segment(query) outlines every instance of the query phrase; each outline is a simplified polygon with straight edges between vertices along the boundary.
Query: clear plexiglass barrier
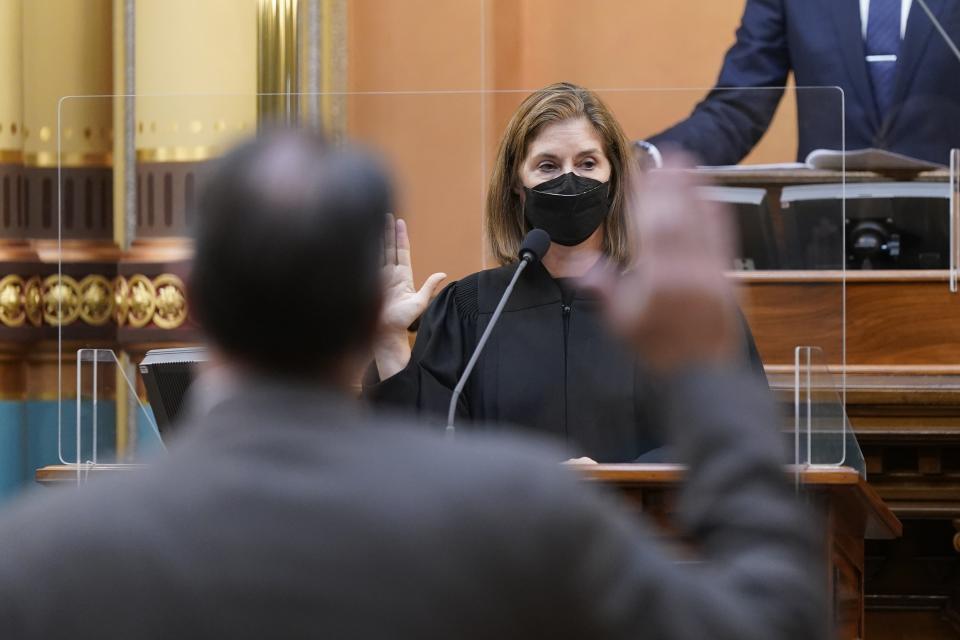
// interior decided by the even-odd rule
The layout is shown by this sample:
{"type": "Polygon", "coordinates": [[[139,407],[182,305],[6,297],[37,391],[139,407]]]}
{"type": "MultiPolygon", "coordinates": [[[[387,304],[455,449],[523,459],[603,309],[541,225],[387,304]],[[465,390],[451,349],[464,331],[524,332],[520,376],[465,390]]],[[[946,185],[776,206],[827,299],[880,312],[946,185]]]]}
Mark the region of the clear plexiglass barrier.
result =
{"type": "Polygon", "coordinates": [[[832,373],[822,351],[815,347],[798,347],[795,353],[793,431],[794,458],[799,468],[807,466],[847,466],[855,469],[865,477],[866,469],[862,452],[846,414],[837,377],[832,373]]]}
{"type": "MultiPolygon", "coordinates": [[[[496,265],[483,237],[487,186],[498,161],[498,146],[512,116],[535,89],[485,91],[349,92],[286,96],[285,100],[255,95],[79,96],[61,100],[56,135],[56,166],[34,197],[55,249],[58,276],[55,314],[59,317],[60,425],[61,462],[72,464],[140,464],[162,450],[163,440],[176,436],[172,412],[154,406],[137,368],[149,348],[195,345],[200,337],[190,318],[185,289],[192,247],[189,240],[195,199],[209,164],[236,144],[276,123],[323,132],[332,143],[357,142],[381,154],[393,173],[396,215],[408,219],[416,284],[435,272],[446,272],[451,280],[496,265]],[[124,130],[113,130],[113,123],[125,121],[124,130]]],[[[738,284],[743,315],[785,413],[784,435],[798,464],[856,465],[855,440],[844,415],[845,275],[849,265],[842,91],[838,89],[770,88],[687,89],[593,88],[629,140],[627,158],[608,158],[613,166],[637,163],[650,172],[673,147],[683,147],[711,166],[700,166],[704,197],[727,203],[737,224],[739,247],[728,276],[738,284]],[[828,168],[811,169],[792,129],[765,135],[764,106],[779,103],[781,109],[803,108],[804,123],[815,123],[828,168]],[[790,190],[810,184],[824,187],[817,195],[790,190]],[[707,97],[707,101],[687,123],[673,128],[707,97]]],[[[614,155],[601,134],[597,134],[603,154],[614,155]]],[[[277,313],[296,313],[298,300],[277,313]]],[[[540,95],[544,102],[563,91],[556,90],[540,95]]],[[[256,292],[250,290],[248,304],[256,304],[256,292]]]]}
{"type": "Polygon", "coordinates": [[[134,466],[146,463],[153,455],[166,450],[152,413],[138,395],[135,383],[127,369],[112,349],[82,348],[75,352],[75,422],[70,425],[59,423],[58,428],[58,453],[61,464],[76,466],[78,483],[84,481],[95,466],[134,466]]]}

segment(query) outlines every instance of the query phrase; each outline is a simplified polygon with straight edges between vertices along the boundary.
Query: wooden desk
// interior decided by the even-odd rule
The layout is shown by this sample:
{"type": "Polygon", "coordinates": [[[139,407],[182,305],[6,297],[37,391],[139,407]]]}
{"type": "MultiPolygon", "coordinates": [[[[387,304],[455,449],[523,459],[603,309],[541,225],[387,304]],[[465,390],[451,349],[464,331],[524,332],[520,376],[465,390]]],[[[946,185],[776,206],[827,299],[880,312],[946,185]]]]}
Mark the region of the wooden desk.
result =
{"type": "Polygon", "coordinates": [[[81,466],[79,473],[76,465],[50,465],[39,468],[35,472],[35,482],[43,486],[69,486],[78,484],[78,479],[82,482],[106,475],[122,472],[136,471],[147,466],[143,464],[100,464],[95,466],[87,465],[81,466]]]}
{"type": "Polygon", "coordinates": [[[854,366],[847,372],[847,411],[865,458],[869,483],[904,524],[904,534],[900,539],[889,541],[870,540],[866,545],[866,607],[868,637],[872,640],[960,638],[960,472],[960,366],[902,365],[898,366],[854,366]]]}
{"type": "Polygon", "coordinates": [[[846,363],[857,366],[929,367],[934,371],[960,364],[960,295],[948,291],[948,272],[939,270],[915,271],[771,271],[730,273],[741,290],[741,304],[765,365],[792,365],[796,345],[823,345],[830,364],[839,365],[841,361],[842,327],[846,321],[846,363]]]}
{"type": "Polygon", "coordinates": [[[865,457],[869,483],[904,524],[904,537],[895,541],[871,541],[866,544],[866,613],[869,638],[888,639],[960,638],[960,491],[960,295],[949,293],[947,271],[764,272],[731,274],[741,288],[743,309],[763,357],[772,387],[792,397],[794,348],[799,345],[821,345],[839,384],[842,373],[842,326],[846,322],[846,411],[865,457]]]}
{"type": "MultiPolygon", "coordinates": [[[[775,188],[792,185],[815,184],[832,184],[844,182],[844,176],[840,172],[823,170],[793,169],[751,170],[742,168],[735,170],[701,170],[697,172],[716,184],[727,186],[739,186],[759,188],[775,188]]],[[[916,175],[908,174],[904,176],[884,176],[874,172],[858,171],[846,171],[845,182],[852,183],[906,181],[929,182],[949,182],[949,172],[945,169],[920,173],[916,175]]]]}
{"type": "MultiPolygon", "coordinates": [[[[842,500],[845,511],[841,516],[846,531],[871,539],[890,539],[898,537],[902,532],[901,523],[876,492],[854,469],[847,467],[812,466],[801,468],[799,476],[801,485],[807,492],[828,494],[831,500],[842,500]]],[[[573,466],[589,480],[611,486],[622,492],[640,506],[644,506],[644,492],[676,489],[685,476],[685,466],[676,464],[584,464],[573,466]]],[[[787,470],[792,478],[797,468],[791,465],[787,470]]]]}
{"type": "MultiPolygon", "coordinates": [[[[821,346],[839,382],[843,363],[844,323],[846,347],[846,410],[864,454],[869,483],[904,524],[904,536],[896,541],[869,541],[866,546],[866,600],[868,637],[884,639],[960,638],[960,358],[960,294],[950,294],[946,270],[742,272],[732,274],[742,293],[742,306],[764,361],[774,390],[792,389],[794,348],[799,345],[821,346]]],[[[791,185],[838,184],[844,177],[834,172],[791,169],[767,171],[705,171],[714,184],[765,189],[773,223],[779,215],[782,189],[791,185]]],[[[893,178],[866,172],[847,172],[846,183],[899,181],[893,178]]],[[[916,182],[949,182],[948,171],[933,171],[915,177],[916,182]]]]}
{"type": "MultiPolygon", "coordinates": [[[[852,468],[813,467],[804,469],[799,473],[804,492],[813,497],[824,513],[824,539],[829,541],[825,577],[833,605],[832,616],[839,638],[849,639],[865,637],[864,598],[865,567],[864,560],[864,539],[896,539],[902,532],[901,523],[876,493],[852,468]]],[[[647,464],[604,465],[576,465],[589,480],[611,486],[624,494],[630,502],[652,519],[670,530],[675,495],[685,471],[680,465],[647,464]]]]}

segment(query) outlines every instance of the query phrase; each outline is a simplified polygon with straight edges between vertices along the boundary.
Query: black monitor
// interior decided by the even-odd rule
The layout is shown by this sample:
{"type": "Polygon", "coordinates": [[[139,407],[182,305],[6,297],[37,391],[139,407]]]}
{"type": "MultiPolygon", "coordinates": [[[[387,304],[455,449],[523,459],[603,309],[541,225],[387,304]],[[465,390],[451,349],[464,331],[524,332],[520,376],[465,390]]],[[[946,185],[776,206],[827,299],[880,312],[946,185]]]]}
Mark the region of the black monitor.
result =
{"type": "Polygon", "coordinates": [[[737,251],[732,268],[737,271],[769,270],[782,267],[772,226],[767,199],[767,190],[761,188],[708,186],[700,188],[700,196],[705,199],[724,203],[732,210],[737,230],[738,242],[737,251]]]}
{"type": "Polygon", "coordinates": [[[845,266],[849,270],[892,269],[947,269],[949,265],[949,185],[945,183],[913,182],[861,183],[790,186],[783,189],[781,198],[784,223],[792,252],[790,267],[798,269],[840,269],[845,266]]]}
{"type": "Polygon", "coordinates": [[[182,411],[187,391],[195,377],[198,364],[208,359],[207,350],[203,347],[177,348],[157,349],[148,351],[138,367],[144,382],[148,400],[156,420],[158,428],[162,434],[168,433],[175,424],[182,411]]]}

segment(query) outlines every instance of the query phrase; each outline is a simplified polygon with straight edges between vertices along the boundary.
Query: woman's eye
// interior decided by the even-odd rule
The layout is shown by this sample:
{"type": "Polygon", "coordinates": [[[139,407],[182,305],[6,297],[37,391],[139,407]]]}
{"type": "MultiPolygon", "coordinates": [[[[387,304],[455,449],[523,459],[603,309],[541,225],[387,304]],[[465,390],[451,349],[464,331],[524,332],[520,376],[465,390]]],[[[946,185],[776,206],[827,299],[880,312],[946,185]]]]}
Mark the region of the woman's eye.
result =
{"type": "Polygon", "coordinates": [[[588,159],[582,162],[582,166],[587,169],[593,169],[596,167],[596,163],[593,159],[588,159]]]}
{"type": "Polygon", "coordinates": [[[556,166],[551,163],[542,163],[537,166],[538,170],[546,172],[555,170],[556,166]]]}

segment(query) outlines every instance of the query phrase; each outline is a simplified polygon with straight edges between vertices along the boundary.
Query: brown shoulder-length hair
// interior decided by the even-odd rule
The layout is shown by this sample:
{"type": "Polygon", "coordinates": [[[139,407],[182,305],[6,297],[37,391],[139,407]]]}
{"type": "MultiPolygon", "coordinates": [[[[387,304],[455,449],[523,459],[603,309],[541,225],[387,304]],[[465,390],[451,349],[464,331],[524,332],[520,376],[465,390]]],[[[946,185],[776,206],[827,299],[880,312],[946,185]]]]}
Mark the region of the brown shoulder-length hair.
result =
{"type": "Polygon", "coordinates": [[[519,193],[520,182],[519,171],[530,144],[546,125],[583,116],[591,122],[603,141],[604,152],[612,168],[610,181],[611,207],[604,224],[602,249],[605,255],[625,266],[630,258],[626,212],[626,188],[630,181],[634,163],[629,141],[612,113],[596,94],[582,87],[569,83],[556,83],[534,92],[524,100],[512,117],[501,140],[488,189],[485,217],[485,229],[490,249],[500,264],[515,262],[523,237],[531,228],[526,221],[519,193]]]}

